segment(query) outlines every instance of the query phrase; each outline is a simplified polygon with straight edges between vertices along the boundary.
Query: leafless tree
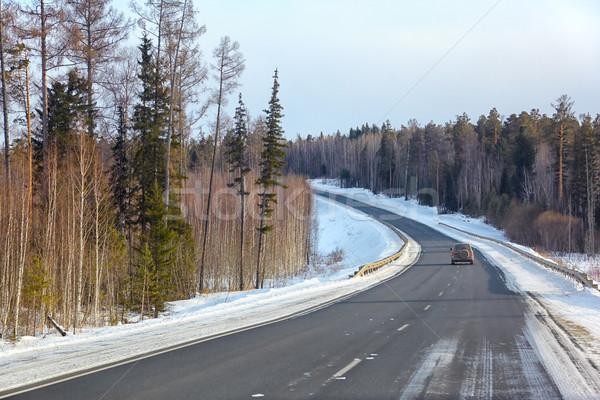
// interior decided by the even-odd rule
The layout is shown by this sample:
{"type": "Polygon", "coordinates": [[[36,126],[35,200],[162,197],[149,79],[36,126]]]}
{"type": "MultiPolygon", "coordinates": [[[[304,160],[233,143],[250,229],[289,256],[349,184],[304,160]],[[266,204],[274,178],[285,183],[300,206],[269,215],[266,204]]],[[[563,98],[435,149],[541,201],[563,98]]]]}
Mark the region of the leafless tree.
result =
{"type": "Polygon", "coordinates": [[[62,25],[67,34],[68,46],[66,54],[74,65],[83,65],[86,72],[87,88],[88,123],[88,135],[93,136],[95,123],[94,118],[96,106],[94,102],[94,85],[100,82],[100,73],[105,72],[105,67],[114,61],[119,44],[126,39],[133,24],[129,19],[112,7],[108,6],[107,2],[103,0],[66,0],[66,17],[62,25]]]}
{"type": "Polygon", "coordinates": [[[245,59],[240,51],[238,42],[232,42],[228,36],[224,36],[213,52],[214,64],[211,65],[214,73],[214,77],[218,83],[218,87],[213,92],[211,99],[211,103],[217,106],[217,111],[209,180],[209,187],[206,210],[206,218],[200,264],[199,279],[199,290],[202,291],[204,280],[204,273],[206,257],[206,246],[209,233],[209,226],[213,188],[214,173],[217,150],[219,143],[221,124],[221,109],[226,104],[228,95],[239,86],[238,80],[245,68],[245,59]]]}

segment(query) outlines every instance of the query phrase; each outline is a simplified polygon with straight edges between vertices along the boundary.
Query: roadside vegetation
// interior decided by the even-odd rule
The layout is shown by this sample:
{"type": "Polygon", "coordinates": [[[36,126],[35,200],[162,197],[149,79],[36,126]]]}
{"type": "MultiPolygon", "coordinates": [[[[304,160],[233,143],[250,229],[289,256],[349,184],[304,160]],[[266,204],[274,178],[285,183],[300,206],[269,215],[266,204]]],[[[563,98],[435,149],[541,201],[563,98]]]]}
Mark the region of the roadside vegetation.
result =
{"type": "Polygon", "coordinates": [[[206,28],[199,24],[192,0],[167,0],[159,2],[133,2],[140,35],[135,48],[127,48],[127,38],[136,24],[102,0],[35,1],[0,2],[0,58],[2,69],[3,161],[0,166],[0,333],[3,340],[41,333],[49,315],[72,334],[87,326],[100,326],[159,316],[169,301],[189,298],[201,293],[263,287],[298,274],[309,261],[313,202],[305,179],[282,172],[287,147],[281,126],[283,106],[279,102],[278,70],[273,77],[272,97],[264,99],[267,113],[251,116],[244,106],[242,94],[235,90],[246,63],[238,43],[225,36],[206,60],[198,44],[206,28]],[[227,116],[222,108],[234,94],[240,101],[235,117],[227,116]],[[210,132],[202,132],[199,121],[205,121],[210,132]]]}

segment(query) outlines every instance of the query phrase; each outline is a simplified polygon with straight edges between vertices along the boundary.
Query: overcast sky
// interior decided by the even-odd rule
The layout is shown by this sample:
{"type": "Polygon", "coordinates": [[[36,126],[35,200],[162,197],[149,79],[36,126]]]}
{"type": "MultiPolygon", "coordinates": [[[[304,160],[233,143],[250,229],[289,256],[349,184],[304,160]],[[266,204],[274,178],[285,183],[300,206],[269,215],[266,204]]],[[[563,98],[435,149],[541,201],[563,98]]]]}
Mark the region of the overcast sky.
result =
{"type": "MultiPolygon", "coordinates": [[[[571,95],[576,113],[600,114],[600,0],[455,0],[451,1],[375,0],[194,0],[200,23],[206,24],[207,32],[201,39],[204,54],[208,59],[221,36],[227,35],[239,43],[247,61],[240,89],[250,114],[255,116],[268,106],[274,68],[279,68],[280,99],[285,115],[282,122],[287,137],[336,133],[338,129],[343,133],[366,122],[380,124],[388,119],[395,128],[413,118],[423,125],[431,121],[442,124],[465,112],[474,120],[494,107],[504,116],[538,107],[542,113],[553,114],[551,104],[562,94],[571,95]]],[[[232,95],[228,109],[232,114],[238,97],[232,95]]]]}

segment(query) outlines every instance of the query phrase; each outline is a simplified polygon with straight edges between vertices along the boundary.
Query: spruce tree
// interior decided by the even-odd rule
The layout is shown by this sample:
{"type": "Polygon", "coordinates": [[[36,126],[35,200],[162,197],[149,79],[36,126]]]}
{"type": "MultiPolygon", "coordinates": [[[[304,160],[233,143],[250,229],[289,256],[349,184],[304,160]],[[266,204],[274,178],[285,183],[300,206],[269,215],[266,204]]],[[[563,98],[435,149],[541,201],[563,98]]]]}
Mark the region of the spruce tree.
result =
{"type": "Polygon", "coordinates": [[[154,195],[151,199],[151,206],[149,211],[150,219],[150,229],[146,238],[141,239],[147,241],[152,258],[151,281],[149,287],[149,302],[153,306],[154,318],[158,317],[158,312],[165,310],[165,302],[170,299],[170,294],[173,288],[171,283],[172,273],[172,268],[175,262],[175,258],[173,253],[176,249],[176,245],[175,241],[176,237],[175,232],[168,226],[164,217],[164,206],[160,192],[160,186],[157,182],[153,191],[154,195]]]}
{"type": "Polygon", "coordinates": [[[122,106],[119,106],[117,111],[119,120],[118,121],[117,134],[112,147],[112,151],[114,162],[111,173],[111,177],[113,201],[117,208],[117,217],[119,234],[124,235],[125,227],[129,221],[130,188],[131,166],[129,154],[129,141],[127,137],[126,117],[122,106]]]}
{"type": "Polygon", "coordinates": [[[77,119],[82,119],[87,120],[88,108],[86,104],[85,91],[87,83],[83,78],[79,76],[77,70],[71,70],[68,74],[67,82],[63,83],[59,81],[55,81],[49,91],[48,96],[48,122],[50,142],[55,145],[58,153],[59,159],[64,159],[64,156],[75,141],[74,134],[74,125],[77,119]]]}
{"type": "Polygon", "coordinates": [[[149,229],[149,219],[150,199],[155,196],[156,183],[164,177],[165,156],[165,144],[164,135],[167,125],[168,100],[166,91],[162,85],[157,62],[153,57],[151,41],[145,35],[139,48],[141,52],[140,71],[138,75],[142,89],[139,95],[139,103],[135,105],[133,117],[133,129],[136,134],[136,139],[133,166],[135,177],[138,183],[137,222],[143,233],[149,229]]]}
{"type": "MultiPolygon", "coordinates": [[[[143,251],[146,245],[152,257],[152,263],[144,263],[144,269],[150,271],[144,276],[147,281],[146,290],[146,300],[153,308],[155,317],[163,310],[165,301],[174,296],[175,290],[173,274],[175,270],[183,270],[195,264],[194,244],[190,225],[181,218],[181,210],[170,203],[165,209],[162,188],[166,162],[166,134],[168,123],[168,96],[163,84],[165,79],[153,54],[150,40],[145,36],[140,47],[141,54],[139,79],[142,87],[139,97],[139,103],[134,107],[133,122],[133,129],[136,135],[133,163],[133,171],[137,186],[137,224],[141,232],[138,251],[143,251]]],[[[179,282],[179,289],[187,284],[179,282]]]]}
{"type": "Polygon", "coordinates": [[[241,92],[239,95],[239,104],[235,111],[234,121],[235,123],[235,128],[226,143],[227,148],[226,155],[230,168],[230,172],[235,173],[234,183],[229,185],[231,187],[238,186],[237,192],[240,197],[241,208],[240,225],[240,249],[239,272],[239,290],[244,290],[243,277],[244,249],[244,230],[245,208],[245,201],[244,197],[249,194],[245,188],[245,177],[250,171],[248,164],[247,152],[248,148],[248,132],[246,123],[247,117],[247,113],[242,98],[241,92]]]}
{"type": "Polygon", "coordinates": [[[379,157],[379,162],[378,166],[379,172],[380,188],[383,190],[392,188],[392,178],[396,168],[395,159],[396,159],[394,142],[395,142],[394,132],[392,130],[389,121],[387,121],[382,128],[382,134],[380,143],[380,147],[377,153],[379,157]]]}
{"type": "Polygon", "coordinates": [[[273,77],[274,81],[272,89],[272,93],[268,109],[264,111],[266,114],[266,126],[267,130],[262,140],[263,147],[260,164],[261,173],[255,184],[263,186],[263,192],[259,193],[261,201],[259,205],[260,209],[260,214],[259,237],[256,274],[256,282],[255,287],[258,289],[261,285],[261,262],[263,239],[264,235],[273,229],[273,225],[266,224],[266,219],[271,217],[274,211],[273,205],[277,203],[276,194],[273,190],[277,187],[285,187],[280,180],[282,171],[286,164],[284,160],[286,153],[285,149],[288,147],[283,138],[283,130],[281,124],[282,112],[283,108],[280,104],[278,96],[279,89],[278,76],[278,70],[276,69],[273,77]]]}
{"type": "Polygon", "coordinates": [[[154,281],[151,271],[154,270],[154,266],[151,253],[149,247],[148,242],[144,241],[138,250],[138,258],[132,283],[132,291],[129,306],[135,311],[140,312],[140,317],[143,321],[145,310],[149,308],[149,288],[150,282],[154,281]]]}

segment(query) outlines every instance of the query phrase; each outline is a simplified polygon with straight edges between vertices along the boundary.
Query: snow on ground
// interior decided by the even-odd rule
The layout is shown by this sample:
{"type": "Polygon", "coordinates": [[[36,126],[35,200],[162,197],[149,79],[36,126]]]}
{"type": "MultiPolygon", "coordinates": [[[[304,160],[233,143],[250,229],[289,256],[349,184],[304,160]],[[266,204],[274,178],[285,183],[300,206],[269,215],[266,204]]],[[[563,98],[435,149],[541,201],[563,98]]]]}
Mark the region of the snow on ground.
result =
{"type": "Polygon", "coordinates": [[[557,254],[553,255],[553,258],[557,259],[564,265],[570,268],[579,270],[588,274],[592,278],[596,281],[600,281],[600,256],[597,255],[593,256],[589,256],[585,254],[575,253],[577,254],[571,254],[561,255],[557,254]]]}
{"type": "Polygon", "coordinates": [[[342,206],[338,202],[316,196],[318,232],[317,236],[318,254],[327,255],[339,250],[343,252],[343,258],[337,265],[351,268],[380,260],[393,254],[401,248],[403,242],[393,231],[381,224],[365,223],[371,221],[371,218],[356,210],[342,206]]]}
{"type": "MultiPolygon", "coordinates": [[[[483,219],[474,219],[458,214],[446,214],[438,215],[436,208],[418,205],[415,200],[405,200],[401,198],[391,198],[381,195],[375,195],[366,189],[342,189],[330,182],[316,180],[310,183],[313,188],[328,192],[341,194],[356,200],[390,211],[389,219],[398,215],[418,221],[460,242],[469,242],[488,259],[504,272],[508,287],[515,292],[532,294],[541,301],[549,312],[565,327],[569,328],[570,334],[586,345],[590,358],[594,359],[596,365],[600,365],[600,292],[576,283],[557,272],[547,269],[536,263],[521,256],[504,246],[493,242],[476,238],[440,224],[441,223],[481,236],[508,242],[503,232],[485,223],[483,219]]],[[[512,243],[512,244],[537,255],[534,251],[512,243]]],[[[580,270],[586,269],[579,265],[580,270]]]]}
{"type": "MultiPolygon", "coordinates": [[[[168,312],[155,319],[148,319],[139,323],[100,328],[88,329],[76,335],[60,336],[51,330],[46,337],[23,337],[17,344],[0,340],[0,392],[26,384],[47,380],[63,374],[92,368],[109,363],[114,363],[171,346],[198,341],[255,326],[302,312],[366,289],[400,273],[417,260],[420,253],[420,246],[411,240],[402,258],[375,273],[359,279],[348,279],[348,275],[363,264],[379,260],[398,251],[403,243],[392,231],[359,212],[341,206],[324,198],[317,201],[319,231],[318,250],[324,258],[334,250],[342,250],[342,257],[335,265],[330,266],[334,273],[320,268],[321,275],[307,279],[296,278],[277,288],[204,295],[188,300],[171,303],[168,312]]],[[[313,275],[317,270],[314,266],[307,276],[313,275]]]]}

